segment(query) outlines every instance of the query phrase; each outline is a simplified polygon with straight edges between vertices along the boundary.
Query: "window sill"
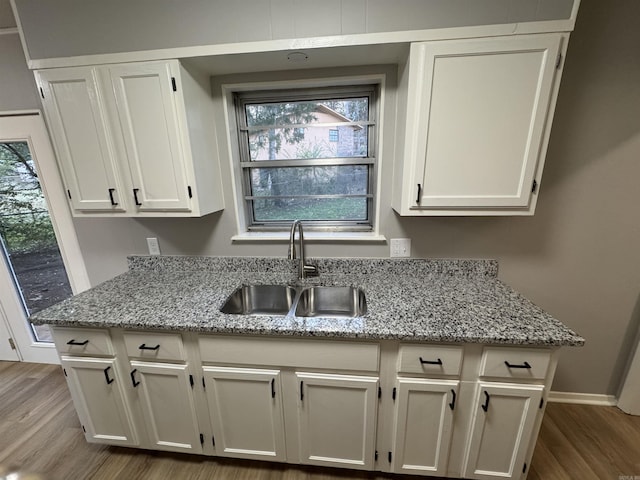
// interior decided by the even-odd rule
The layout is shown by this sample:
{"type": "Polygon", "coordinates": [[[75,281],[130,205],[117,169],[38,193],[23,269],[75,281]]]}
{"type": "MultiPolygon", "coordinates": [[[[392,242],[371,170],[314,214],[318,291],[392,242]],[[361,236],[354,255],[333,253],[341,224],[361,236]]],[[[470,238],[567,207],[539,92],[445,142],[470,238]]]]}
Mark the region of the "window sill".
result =
{"type": "MultiPolygon", "coordinates": [[[[386,236],[370,232],[323,232],[305,231],[304,236],[305,242],[372,242],[387,243],[386,236]]],[[[289,241],[290,236],[289,232],[248,232],[232,236],[231,239],[233,243],[250,242],[276,242],[289,241]]]]}

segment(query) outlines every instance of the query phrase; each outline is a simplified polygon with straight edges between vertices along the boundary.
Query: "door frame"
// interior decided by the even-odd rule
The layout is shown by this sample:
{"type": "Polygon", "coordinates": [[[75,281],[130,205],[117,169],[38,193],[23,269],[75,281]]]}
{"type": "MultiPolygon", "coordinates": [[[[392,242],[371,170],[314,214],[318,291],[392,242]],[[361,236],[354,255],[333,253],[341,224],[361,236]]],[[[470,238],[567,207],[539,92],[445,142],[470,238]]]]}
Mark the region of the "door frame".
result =
{"type": "MultiPolygon", "coordinates": [[[[25,110],[21,111],[0,112],[0,142],[27,141],[34,162],[62,258],[74,295],[91,287],[73,223],[61,177],[58,169],[54,152],[42,114],[39,110],[25,110]]],[[[19,355],[23,361],[41,363],[60,363],[53,343],[37,342],[30,327],[25,320],[21,299],[13,284],[12,274],[4,263],[0,261],[0,285],[3,291],[8,293],[0,296],[7,322],[17,347],[19,355]]]]}

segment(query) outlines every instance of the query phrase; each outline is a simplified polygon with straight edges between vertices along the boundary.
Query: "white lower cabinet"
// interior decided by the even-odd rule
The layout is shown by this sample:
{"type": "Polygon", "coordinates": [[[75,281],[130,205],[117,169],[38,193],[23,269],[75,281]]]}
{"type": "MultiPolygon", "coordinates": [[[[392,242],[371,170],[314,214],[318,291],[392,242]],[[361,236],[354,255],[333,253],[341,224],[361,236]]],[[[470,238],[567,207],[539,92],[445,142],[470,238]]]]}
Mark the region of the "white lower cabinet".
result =
{"type": "Polygon", "coordinates": [[[378,377],[321,374],[296,372],[296,379],[298,383],[298,416],[300,451],[300,462],[308,464],[369,470],[374,468],[378,381],[378,377]]]}
{"type": "Polygon", "coordinates": [[[148,448],[179,452],[202,453],[202,447],[200,433],[193,395],[193,377],[189,375],[187,365],[180,365],[135,361],[130,361],[132,369],[130,375],[132,383],[138,395],[149,442],[148,448]]]}
{"type": "Polygon", "coordinates": [[[216,454],[224,456],[243,458],[282,461],[286,459],[280,371],[248,368],[209,367],[205,366],[203,370],[206,387],[206,393],[216,454]]]}
{"type": "Polygon", "coordinates": [[[446,474],[452,432],[453,420],[458,392],[459,380],[438,380],[407,378],[398,378],[393,447],[392,471],[396,473],[442,476],[446,474]]]}
{"type": "Polygon", "coordinates": [[[480,479],[507,478],[520,478],[527,470],[525,460],[537,417],[540,411],[544,385],[529,385],[480,382],[476,390],[475,411],[469,440],[465,474],[466,478],[480,479]]]}
{"type": "Polygon", "coordinates": [[[555,373],[556,357],[552,349],[465,345],[429,345],[391,341],[365,342],[224,336],[54,327],[53,332],[75,406],[89,442],[212,455],[427,476],[479,479],[525,479],[544,411],[542,401],[555,373]]]}
{"type": "Polygon", "coordinates": [[[114,359],[96,358],[85,357],[81,358],[61,356],[61,361],[74,404],[84,430],[87,441],[95,443],[102,443],[114,445],[133,446],[139,445],[130,410],[123,394],[123,384],[125,380],[119,370],[114,359]]]}

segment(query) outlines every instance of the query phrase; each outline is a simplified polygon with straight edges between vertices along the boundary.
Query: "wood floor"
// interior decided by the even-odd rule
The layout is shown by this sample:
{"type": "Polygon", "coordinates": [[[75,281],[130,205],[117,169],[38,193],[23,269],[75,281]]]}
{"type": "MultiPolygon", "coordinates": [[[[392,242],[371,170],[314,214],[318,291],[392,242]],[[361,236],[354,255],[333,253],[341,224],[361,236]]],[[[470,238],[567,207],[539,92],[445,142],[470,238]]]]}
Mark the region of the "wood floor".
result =
{"type": "MultiPolygon", "coordinates": [[[[131,480],[142,479],[165,480],[189,479],[198,480],[316,480],[361,479],[372,480],[417,478],[413,477],[329,469],[299,467],[280,464],[231,460],[200,456],[160,453],[133,449],[99,446],[85,442],[59,366],[9,362],[0,362],[0,464],[20,466],[24,469],[42,474],[49,480],[70,480],[81,479],[104,480],[120,479],[131,480]]],[[[614,407],[549,404],[529,474],[528,480],[599,480],[640,479],[640,417],[629,416],[614,407]]]]}

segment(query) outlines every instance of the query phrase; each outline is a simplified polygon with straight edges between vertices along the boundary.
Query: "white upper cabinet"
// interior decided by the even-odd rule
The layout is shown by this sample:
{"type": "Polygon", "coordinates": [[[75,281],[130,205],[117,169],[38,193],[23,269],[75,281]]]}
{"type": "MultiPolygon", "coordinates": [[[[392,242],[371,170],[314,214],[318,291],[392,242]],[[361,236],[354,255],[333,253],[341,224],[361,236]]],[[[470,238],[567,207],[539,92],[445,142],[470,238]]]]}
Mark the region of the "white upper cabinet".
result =
{"type": "Polygon", "coordinates": [[[103,215],[111,213],[129,216],[200,216],[223,209],[220,173],[208,76],[188,71],[177,60],[58,69],[35,72],[41,89],[44,107],[75,215],[103,215]]]}
{"type": "Polygon", "coordinates": [[[124,187],[121,181],[113,145],[111,141],[112,136],[108,130],[108,124],[102,104],[96,73],[94,69],[81,67],[41,71],[37,74],[41,88],[44,107],[73,210],[78,211],[94,210],[123,212],[126,208],[123,202],[124,187]]]}
{"type": "Polygon", "coordinates": [[[535,207],[535,192],[540,181],[558,85],[556,73],[563,34],[558,34],[533,35],[430,42],[412,44],[408,64],[401,70],[400,91],[406,98],[405,137],[399,136],[393,204],[394,209],[402,215],[491,215],[532,214],[535,207]]]}

